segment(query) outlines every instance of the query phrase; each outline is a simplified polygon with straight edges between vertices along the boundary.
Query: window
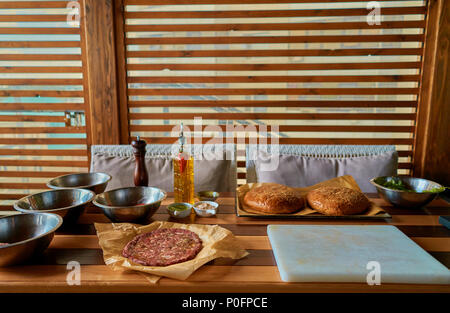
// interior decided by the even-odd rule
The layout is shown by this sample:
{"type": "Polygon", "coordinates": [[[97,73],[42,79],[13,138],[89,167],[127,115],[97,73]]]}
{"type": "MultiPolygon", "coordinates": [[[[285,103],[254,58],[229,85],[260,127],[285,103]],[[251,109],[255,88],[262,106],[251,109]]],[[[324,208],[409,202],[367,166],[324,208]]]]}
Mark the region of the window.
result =
{"type": "MultiPolygon", "coordinates": [[[[316,1],[262,1],[253,0],[231,1],[163,1],[126,0],[124,10],[129,129],[131,138],[138,135],[154,143],[170,143],[175,140],[172,128],[182,122],[193,129],[193,117],[201,117],[204,125],[219,125],[223,129],[229,125],[279,125],[279,144],[396,144],[400,157],[399,174],[408,174],[411,166],[420,75],[427,7],[425,1],[381,1],[381,25],[370,25],[367,21],[367,1],[331,1],[325,5],[316,1]]],[[[202,134],[209,138],[217,133],[202,134]]]]}
{"type": "Polygon", "coordinates": [[[83,53],[81,37],[82,27],[67,22],[67,15],[72,11],[67,6],[68,1],[0,1],[0,178],[0,209],[10,209],[14,200],[33,192],[48,189],[45,184],[49,179],[66,173],[88,171],[88,166],[85,109],[84,77],[82,63],[83,53]]]}

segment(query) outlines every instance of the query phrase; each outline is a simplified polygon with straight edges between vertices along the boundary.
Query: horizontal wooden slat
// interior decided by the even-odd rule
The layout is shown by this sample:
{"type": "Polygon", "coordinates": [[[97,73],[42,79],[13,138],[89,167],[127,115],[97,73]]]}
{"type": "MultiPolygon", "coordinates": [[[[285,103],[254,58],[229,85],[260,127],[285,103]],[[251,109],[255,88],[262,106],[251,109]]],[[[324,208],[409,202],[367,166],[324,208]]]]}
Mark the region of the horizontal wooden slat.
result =
{"type": "Polygon", "coordinates": [[[71,172],[58,172],[32,171],[1,171],[0,173],[0,177],[33,177],[48,178],[52,178],[68,174],[71,174],[71,172]]]}
{"type": "MultiPolygon", "coordinates": [[[[71,161],[49,160],[23,160],[19,159],[13,160],[8,160],[0,159],[0,166],[37,166],[60,167],[84,167],[88,166],[88,162],[87,160],[83,161],[71,161]]],[[[8,188],[13,188],[11,187],[5,187],[8,188]]]]}
{"type": "Polygon", "coordinates": [[[320,49],[305,49],[301,50],[297,49],[281,50],[283,49],[269,50],[271,49],[261,50],[252,49],[246,50],[165,50],[141,51],[131,51],[127,53],[127,57],[147,58],[174,57],[256,57],[279,56],[356,56],[379,55],[422,55],[423,48],[403,48],[401,49],[338,49],[334,50],[320,49]]]}
{"type": "MultiPolygon", "coordinates": [[[[82,85],[83,81],[82,79],[63,79],[65,78],[57,79],[49,79],[39,78],[35,78],[33,79],[0,79],[0,85],[82,85]]],[[[0,54],[0,58],[1,60],[1,56],[0,54]]]]}
{"type": "Polygon", "coordinates": [[[17,60],[22,61],[46,61],[50,60],[61,61],[74,61],[81,60],[81,55],[77,54],[0,54],[0,60],[9,61],[13,61],[17,60]]]}
{"type": "MultiPolygon", "coordinates": [[[[305,145],[320,144],[324,144],[337,145],[341,144],[354,145],[409,145],[413,144],[413,139],[405,138],[279,138],[278,144],[301,144],[305,145]]],[[[141,138],[155,144],[174,144],[178,139],[178,137],[147,137],[141,136],[141,138]]],[[[237,143],[241,142],[241,140],[247,144],[250,143],[249,137],[244,139],[246,140],[235,138],[222,138],[223,142],[237,143]]],[[[202,144],[211,143],[212,138],[207,137],[203,137],[201,141],[202,144]]],[[[129,138],[130,142],[134,138],[129,138]]]]}
{"type": "MultiPolygon", "coordinates": [[[[84,103],[2,103],[1,106],[3,110],[20,111],[59,111],[57,112],[64,111],[84,111],[85,107],[84,103]]],[[[2,121],[2,116],[0,116],[0,121],[2,121]]]]}
{"type": "Polygon", "coordinates": [[[327,35],[317,36],[237,36],[231,36],[223,37],[219,36],[209,37],[161,37],[139,38],[126,38],[125,41],[127,45],[169,45],[192,44],[215,44],[260,43],[298,43],[353,42],[423,42],[424,38],[423,34],[417,35],[341,35],[331,36],[327,35]]]}
{"type": "Polygon", "coordinates": [[[128,102],[130,108],[139,107],[334,107],[384,107],[417,107],[417,101],[332,101],[297,101],[293,100],[287,101],[260,101],[248,100],[243,101],[235,100],[206,100],[199,101],[195,100],[178,100],[180,101],[169,100],[147,101],[148,100],[132,101],[132,100],[128,102]]]}
{"type": "Polygon", "coordinates": [[[87,150],[64,149],[0,149],[0,155],[10,155],[23,156],[27,155],[32,156],[87,156],[87,150]]]}
{"type": "Polygon", "coordinates": [[[0,15],[0,22],[66,22],[67,20],[67,15],[61,15],[63,14],[58,15],[54,14],[45,14],[41,15],[35,14],[24,15],[14,14],[15,15],[9,14],[11,15],[0,15]]]}
{"type": "Polygon", "coordinates": [[[36,28],[14,27],[10,27],[8,28],[0,27],[0,34],[21,34],[19,35],[28,34],[37,34],[41,35],[46,34],[79,34],[81,30],[77,27],[62,27],[46,28],[42,28],[34,27],[36,28]]]}
{"type": "Polygon", "coordinates": [[[165,95],[169,96],[176,95],[254,95],[375,95],[382,94],[380,95],[418,94],[420,88],[314,88],[259,88],[250,88],[246,89],[242,88],[175,88],[134,89],[128,88],[128,95],[132,96],[155,95],[165,95]]]}
{"type": "Polygon", "coordinates": [[[0,138],[0,144],[17,145],[29,144],[30,145],[44,145],[61,144],[65,144],[69,145],[74,144],[86,144],[86,139],[82,138],[0,138]]]}
{"type": "Polygon", "coordinates": [[[223,120],[229,120],[262,119],[260,120],[271,119],[282,120],[287,119],[291,120],[302,119],[339,119],[362,120],[414,120],[417,114],[413,113],[347,113],[268,113],[170,113],[170,115],[166,113],[129,113],[129,120],[152,119],[172,120],[189,119],[193,119],[200,116],[204,119],[223,120]]]}
{"type": "Polygon", "coordinates": [[[0,194],[0,200],[15,200],[20,199],[25,196],[27,196],[24,194],[0,194]]]}
{"type": "Polygon", "coordinates": [[[10,183],[12,182],[4,183],[0,182],[0,188],[19,189],[50,189],[45,185],[47,184],[39,183],[10,183]]]}
{"type": "Polygon", "coordinates": [[[175,24],[171,25],[167,24],[155,25],[125,25],[125,32],[142,32],[185,31],[189,32],[194,31],[252,31],[256,30],[260,31],[275,30],[328,30],[365,29],[380,29],[403,28],[423,28],[426,24],[424,20],[420,21],[384,21],[378,25],[376,24],[372,25],[366,22],[342,22],[312,23],[258,23],[254,24],[250,23],[234,24],[175,24]]]}
{"type": "Polygon", "coordinates": [[[83,97],[84,95],[83,91],[69,91],[49,90],[0,90],[0,97],[83,97]]]}
{"type": "Polygon", "coordinates": [[[9,66],[7,67],[0,67],[0,72],[9,73],[82,73],[82,67],[74,66],[70,67],[56,66],[20,66],[15,67],[9,66]]]}
{"type": "Polygon", "coordinates": [[[18,115],[0,115],[0,121],[24,122],[65,122],[65,116],[59,116],[61,115],[56,116],[36,115],[22,115],[16,114],[18,115]]]}
{"type": "Polygon", "coordinates": [[[243,83],[276,82],[414,82],[419,81],[421,75],[377,75],[361,76],[355,75],[353,76],[200,76],[196,77],[192,76],[174,76],[144,77],[128,77],[128,83],[243,83]]]}
{"type": "MultiPolygon", "coordinates": [[[[212,18],[246,18],[269,17],[311,17],[346,16],[367,16],[367,8],[357,8],[355,9],[343,9],[297,10],[256,10],[234,11],[178,11],[172,12],[168,11],[164,12],[157,12],[153,11],[149,12],[125,12],[125,19],[153,19],[168,18],[172,19],[177,18],[189,19],[212,18]]],[[[426,7],[419,7],[383,7],[380,15],[395,15],[418,14],[426,14],[426,7]]]]}
{"type": "MultiPolygon", "coordinates": [[[[415,128],[414,126],[360,126],[356,125],[352,126],[322,126],[285,125],[279,125],[278,128],[280,132],[368,132],[372,133],[379,132],[413,132],[415,128]]],[[[141,131],[164,132],[172,131],[175,125],[130,125],[130,131],[135,132],[141,131]]],[[[219,128],[223,131],[227,130],[227,125],[214,125],[215,128],[219,128]]],[[[192,130],[196,129],[194,125],[185,125],[192,130]]],[[[203,125],[200,129],[203,131],[209,126],[203,125]]],[[[254,131],[257,131],[261,129],[257,124],[254,131]]],[[[273,129],[273,125],[268,125],[267,130],[273,129]]],[[[237,132],[249,131],[245,129],[238,129],[237,132]]]]}
{"type": "Polygon", "coordinates": [[[127,67],[129,71],[151,71],[164,70],[166,69],[176,71],[180,70],[187,71],[269,71],[273,70],[280,71],[309,70],[330,70],[375,69],[413,69],[421,67],[421,62],[378,62],[376,63],[319,63],[287,64],[194,64],[166,64],[128,64],[127,67]]]}
{"type": "Polygon", "coordinates": [[[67,48],[80,47],[80,42],[78,41],[0,41],[0,48],[67,48]]]}
{"type": "Polygon", "coordinates": [[[7,2],[4,1],[0,2],[0,9],[28,9],[26,8],[34,9],[38,8],[42,9],[47,8],[66,8],[67,6],[68,1],[15,1],[7,2]]]}
{"type": "Polygon", "coordinates": [[[34,133],[32,134],[47,133],[85,133],[86,129],[85,127],[78,127],[0,127],[0,134],[29,134],[34,133]]]}
{"type": "MultiPolygon", "coordinates": [[[[53,249],[78,249],[82,248],[87,249],[100,249],[98,242],[98,237],[93,235],[81,235],[77,236],[63,235],[56,235],[48,248],[53,249]]],[[[450,252],[450,247],[446,244],[448,240],[447,238],[412,237],[411,239],[420,245],[424,249],[428,251],[443,252],[450,252]]],[[[237,241],[239,242],[244,249],[267,250],[271,250],[270,242],[266,236],[236,236],[237,241]]]]}

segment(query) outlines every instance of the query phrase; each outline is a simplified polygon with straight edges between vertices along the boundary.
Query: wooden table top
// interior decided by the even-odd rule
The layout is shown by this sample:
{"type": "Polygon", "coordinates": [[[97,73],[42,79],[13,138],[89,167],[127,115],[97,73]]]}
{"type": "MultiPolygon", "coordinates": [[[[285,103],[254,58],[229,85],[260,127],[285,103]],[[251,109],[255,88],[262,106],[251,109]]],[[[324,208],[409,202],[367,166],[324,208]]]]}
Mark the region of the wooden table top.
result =
{"type": "MultiPolygon", "coordinates": [[[[250,255],[240,260],[218,259],[210,262],[200,268],[185,281],[163,278],[156,284],[149,283],[144,276],[136,272],[126,272],[114,271],[105,265],[93,222],[110,222],[96,207],[90,207],[80,219],[73,231],[58,231],[44,255],[26,265],[0,268],[0,292],[322,292],[450,292],[450,285],[428,285],[382,284],[378,286],[370,286],[366,284],[346,283],[288,283],[281,281],[266,230],[267,224],[363,225],[394,225],[446,266],[450,268],[450,231],[438,223],[439,215],[450,215],[450,207],[443,199],[436,200],[423,209],[405,209],[395,208],[378,198],[371,199],[392,215],[391,219],[373,221],[369,220],[310,220],[262,219],[237,217],[235,213],[235,199],[229,195],[219,198],[219,215],[209,218],[196,217],[194,223],[205,224],[217,224],[232,231],[250,255]],[[78,261],[81,265],[81,285],[69,286],[66,281],[68,273],[67,265],[68,261],[78,261]]],[[[166,212],[166,205],[172,201],[168,198],[152,218],[157,220],[180,222],[170,217],[166,212]]],[[[188,219],[182,222],[192,222],[188,219]]]]}

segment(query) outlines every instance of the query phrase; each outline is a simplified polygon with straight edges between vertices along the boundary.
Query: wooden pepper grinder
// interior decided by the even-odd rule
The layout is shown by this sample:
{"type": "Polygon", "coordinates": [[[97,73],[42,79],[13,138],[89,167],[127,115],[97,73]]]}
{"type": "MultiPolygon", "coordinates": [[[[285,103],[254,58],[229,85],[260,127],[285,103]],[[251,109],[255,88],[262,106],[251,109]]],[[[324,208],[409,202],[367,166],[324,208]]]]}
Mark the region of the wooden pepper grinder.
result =
{"type": "Polygon", "coordinates": [[[136,163],[134,175],[134,182],[135,186],[148,186],[148,174],[146,168],[145,162],[146,146],[147,145],[146,141],[142,140],[141,141],[138,135],[136,140],[132,141],[131,145],[132,145],[136,163]]]}

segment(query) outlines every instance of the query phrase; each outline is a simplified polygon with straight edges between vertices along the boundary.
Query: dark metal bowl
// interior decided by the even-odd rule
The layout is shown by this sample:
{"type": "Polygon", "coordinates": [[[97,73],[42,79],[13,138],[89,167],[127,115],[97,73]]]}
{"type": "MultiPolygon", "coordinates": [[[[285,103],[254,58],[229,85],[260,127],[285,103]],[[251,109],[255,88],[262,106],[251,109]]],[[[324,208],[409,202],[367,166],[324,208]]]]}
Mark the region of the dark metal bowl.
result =
{"type": "Polygon", "coordinates": [[[61,217],[55,214],[45,213],[39,214],[19,214],[6,217],[0,218],[0,242],[8,244],[0,246],[0,266],[5,266],[19,264],[42,253],[48,247],[54,236],[54,232],[61,226],[63,221],[61,217]]]}
{"type": "Polygon", "coordinates": [[[70,188],[83,189],[87,189],[92,191],[97,194],[104,192],[108,184],[112,177],[105,173],[77,173],[75,174],[70,174],[61,176],[54,178],[47,182],[47,186],[52,189],[65,189],[70,188]]]}
{"type": "Polygon", "coordinates": [[[439,192],[422,192],[436,188],[442,188],[442,186],[435,182],[420,178],[393,176],[382,176],[374,178],[370,181],[376,188],[379,194],[387,201],[395,206],[416,208],[424,206],[433,200],[439,192]],[[383,186],[383,184],[392,180],[400,180],[413,191],[406,191],[391,189],[383,186]]]}
{"type": "Polygon", "coordinates": [[[96,206],[100,207],[105,215],[113,222],[145,222],[145,220],[149,218],[157,211],[161,204],[161,203],[167,196],[166,192],[160,189],[153,187],[141,187],[135,187],[121,188],[105,192],[96,196],[93,202],[96,206]]]}
{"type": "Polygon", "coordinates": [[[84,189],[55,189],[27,196],[15,202],[13,207],[18,211],[26,213],[55,213],[62,217],[65,225],[75,223],[82,214],[89,203],[93,200],[95,193],[92,191],[84,189]]]}

